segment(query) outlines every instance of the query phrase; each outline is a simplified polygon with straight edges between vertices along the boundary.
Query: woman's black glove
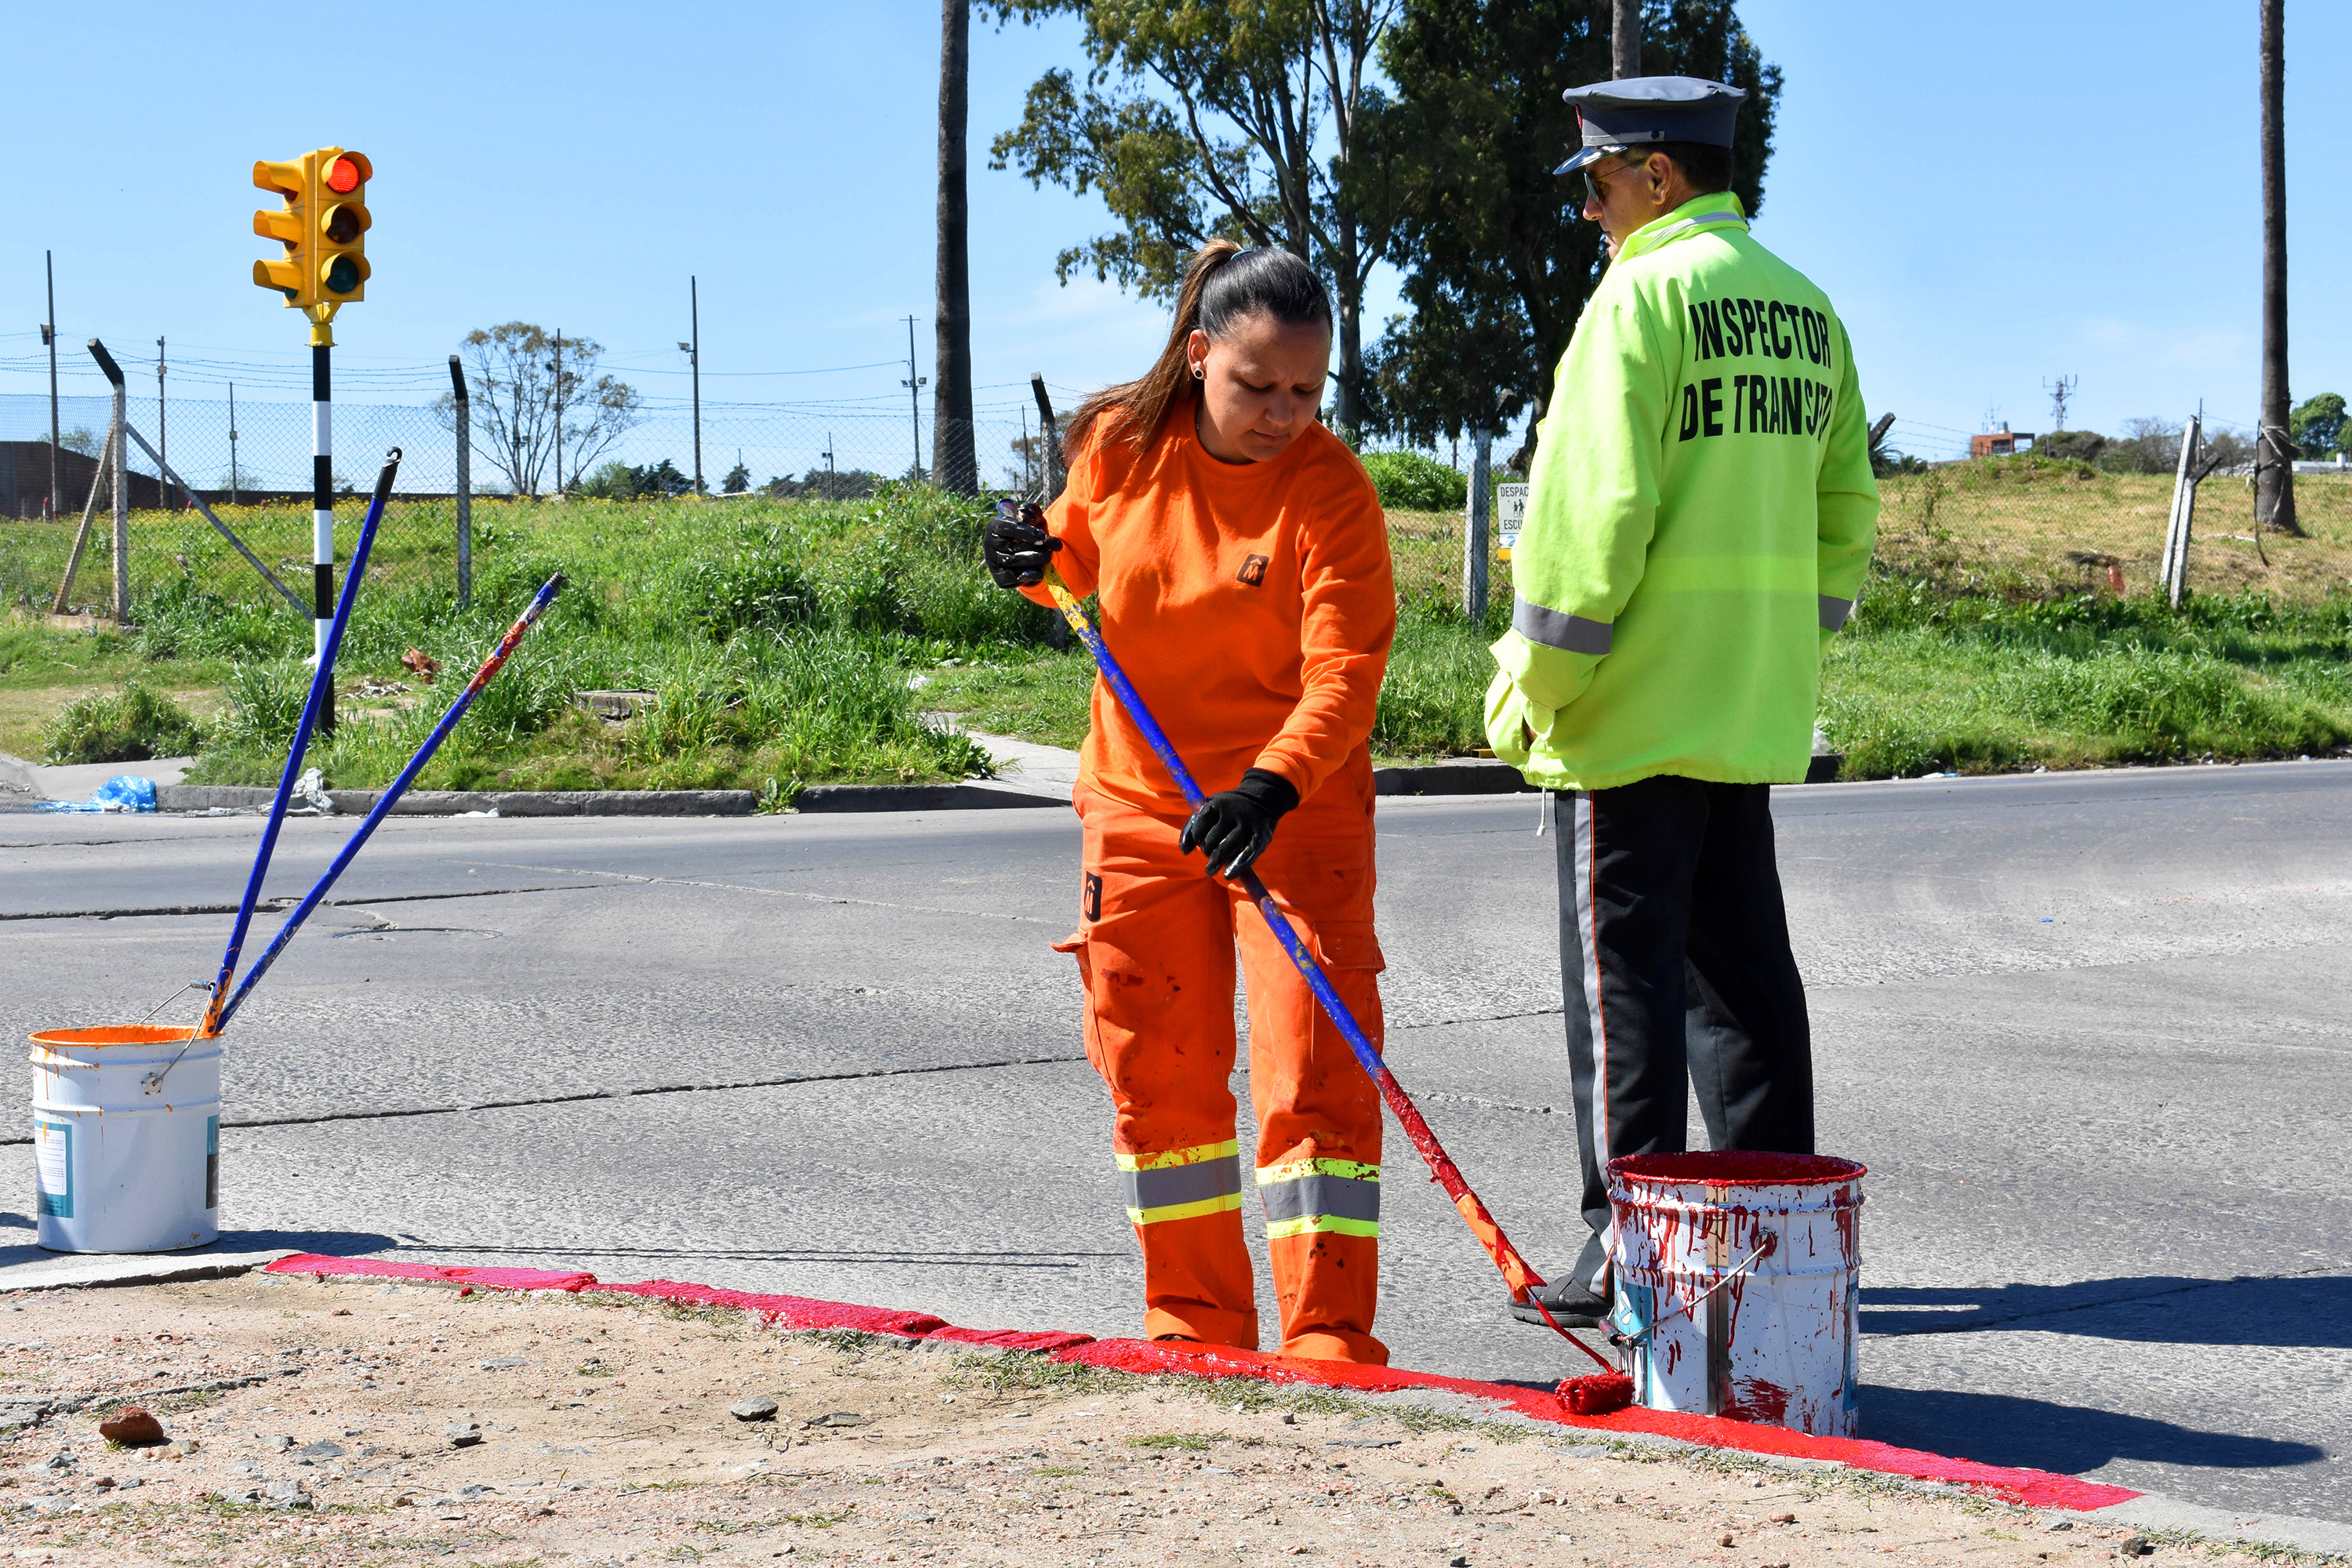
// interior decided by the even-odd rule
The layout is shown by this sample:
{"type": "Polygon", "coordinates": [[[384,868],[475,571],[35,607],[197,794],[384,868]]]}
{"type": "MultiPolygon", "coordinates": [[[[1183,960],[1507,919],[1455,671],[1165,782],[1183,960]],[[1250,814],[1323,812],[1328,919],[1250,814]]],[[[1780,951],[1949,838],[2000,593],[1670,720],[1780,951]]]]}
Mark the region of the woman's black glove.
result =
{"type": "Polygon", "coordinates": [[[1278,819],[1298,805],[1299,797],[1292,784],[1271,771],[1252,768],[1234,789],[1211,795],[1196,809],[1180,835],[1179,850],[1187,854],[1199,847],[1207,857],[1211,871],[1238,879],[1268,847],[1278,819]]]}
{"type": "Polygon", "coordinates": [[[1051,563],[1051,554],[1064,546],[1045,530],[1045,513],[1035,503],[1016,504],[1008,500],[999,503],[983,533],[983,552],[985,563],[997,586],[1008,589],[1038,585],[1051,563]]]}

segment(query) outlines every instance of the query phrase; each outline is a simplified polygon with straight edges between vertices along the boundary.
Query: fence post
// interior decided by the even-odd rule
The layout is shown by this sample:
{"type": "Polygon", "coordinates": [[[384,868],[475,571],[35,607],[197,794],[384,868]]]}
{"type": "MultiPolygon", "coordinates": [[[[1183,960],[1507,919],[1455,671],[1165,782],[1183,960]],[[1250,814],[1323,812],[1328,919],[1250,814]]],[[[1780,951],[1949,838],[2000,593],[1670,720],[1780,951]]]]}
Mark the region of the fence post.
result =
{"type": "Polygon", "coordinates": [[[1048,393],[1041,373],[1033,373],[1031,385],[1041,416],[1045,459],[1041,471],[1045,500],[1049,502],[1059,496],[1066,479],[1066,473],[1062,462],[1056,420],[1048,393]]]}
{"type": "Polygon", "coordinates": [[[1482,426],[1475,433],[1466,521],[1464,562],[1464,608],[1474,625],[1483,622],[1488,604],[1492,493],[1491,470],[1491,432],[1482,426]]]}
{"type": "Polygon", "coordinates": [[[123,373],[99,339],[91,338],[87,346],[112,386],[112,418],[109,445],[113,478],[112,543],[113,613],[118,626],[127,624],[130,600],[127,447],[127,395],[123,373]]]}
{"type": "Polygon", "coordinates": [[[2163,583],[2170,607],[2178,609],[2185,589],[2196,486],[2194,477],[2196,451],[2201,437],[2201,421],[2193,416],[2183,429],[2167,537],[2163,568],[2163,583]]]}
{"type": "Polygon", "coordinates": [[[116,452],[116,436],[120,424],[110,422],[107,440],[95,464],[86,505],[60,584],[51,607],[51,614],[61,615],[68,613],[71,591],[91,534],[96,505],[101,489],[108,482],[110,468],[116,452]]]}
{"type": "Polygon", "coordinates": [[[457,578],[457,602],[460,611],[471,607],[470,523],[470,407],[468,389],[457,355],[451,354],[448,362],[454,394],[456,429],[457,578]]]}

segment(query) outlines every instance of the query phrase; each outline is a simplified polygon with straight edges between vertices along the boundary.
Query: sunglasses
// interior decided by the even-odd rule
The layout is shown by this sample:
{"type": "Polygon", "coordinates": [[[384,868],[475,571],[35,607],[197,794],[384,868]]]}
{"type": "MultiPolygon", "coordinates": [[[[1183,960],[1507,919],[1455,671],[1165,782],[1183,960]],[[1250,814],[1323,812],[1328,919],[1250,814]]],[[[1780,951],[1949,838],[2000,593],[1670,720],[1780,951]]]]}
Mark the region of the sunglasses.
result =
{"type": "MultiPolygon", "coordinates": [[[[1582,172],[1588,202],[1598,206],[1602,201],[1601,185],[1594,176],[1601,164],[1590,165],[1582,172]]],[[[1615,154],[1618,160],[1609,172],[1641,167],[1646,163],[1647,154],[1638,156],[1629,153],[1622,153],[1615,154]]]]}

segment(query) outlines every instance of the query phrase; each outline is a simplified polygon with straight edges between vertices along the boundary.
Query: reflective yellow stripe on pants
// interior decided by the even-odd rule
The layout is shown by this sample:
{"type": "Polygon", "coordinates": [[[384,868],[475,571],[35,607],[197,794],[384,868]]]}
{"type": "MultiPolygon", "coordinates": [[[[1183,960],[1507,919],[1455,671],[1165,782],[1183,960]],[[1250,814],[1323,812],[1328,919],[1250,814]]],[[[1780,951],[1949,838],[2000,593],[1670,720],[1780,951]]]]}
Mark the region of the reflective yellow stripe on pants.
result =
{"type": "Polygon", "coordinates": [[[1231,1141],[1147,1155],[1116,1154],[1130,1221],[1139,1226],[1240,1209],[1241,1184],[1237,1141],[1231,1141]]]}
{"type": "Polygon", "coordinates": [[[1341,1159],[1319,1157],[1261,1167],[1256,1173],[1270,1238],[1324,1231],[1375,1238],[1379,1234],[1379,1165],[1341,1159]]]}

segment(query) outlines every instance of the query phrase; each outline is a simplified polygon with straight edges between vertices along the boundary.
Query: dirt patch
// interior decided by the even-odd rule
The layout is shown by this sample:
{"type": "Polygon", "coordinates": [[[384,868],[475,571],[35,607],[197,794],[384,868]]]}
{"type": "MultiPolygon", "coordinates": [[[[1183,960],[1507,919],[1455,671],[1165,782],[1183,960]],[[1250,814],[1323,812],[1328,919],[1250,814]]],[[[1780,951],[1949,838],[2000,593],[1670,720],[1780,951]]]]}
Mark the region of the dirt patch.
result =
{"type": "MultiPolygon", "coordinates": [[[[1872,1563],[2106,1562],[2130,1532],[1853,1474],[1580,1440],[1426,1408],[1377,1405],[1322,1391],[1133,1376],[860,1335],[777,1331],[734,1310],[680,1310],[632,1298],[489,1295],[433,1285],[314,1282],[256,1275],[231,1281],[16,1296],[0,1314],[0,1555],[57,1563],[291,1564],[880,1562],[986,1564],[1199,1563],[1872,1563]],[[168,1446],[110,1447],[97,1423],[133,1402],[160,1417],[168,1446]],[[746,1422],[730,1406],[772,1401],[773,1415],[746,1422]]],[[[2148,1562],[2210,1552],[2165,1545],[2148,1562]]]]}

